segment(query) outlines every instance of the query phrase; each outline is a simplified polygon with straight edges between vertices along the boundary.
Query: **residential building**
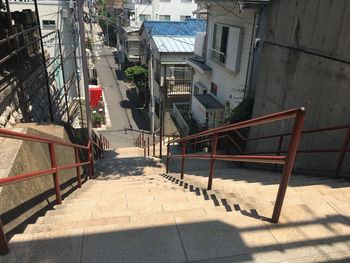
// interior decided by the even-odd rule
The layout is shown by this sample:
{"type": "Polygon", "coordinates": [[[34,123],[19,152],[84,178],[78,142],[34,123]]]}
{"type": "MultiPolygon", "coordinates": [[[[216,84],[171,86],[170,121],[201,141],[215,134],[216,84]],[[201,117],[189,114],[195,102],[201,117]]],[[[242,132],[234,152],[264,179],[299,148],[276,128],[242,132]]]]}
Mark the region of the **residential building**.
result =
{"type": "MultiPolygon", "coordinates": [[[[170,117],[169,113],[172,112],[174,103],[189,103],[191,97],[192,77],[192,71],[189,66],[185,63],[184,59],[193,53],[195,36],[196,32],[204,31],[206,27],[206,21],[202,19],[188,19],[185,21],[145,21],[142,26],[140,31],[142,42],[142,54],[141,63],[148,65],[149,71],[153,73],[149,75],[149,87],[146,98],[152,100],[152,93],[154,100],[154,109],[155,115],[154,119],[155,129],[159,128],[161,115],[164,109],[166,117],[170,117]]],[[[152,102],[149,105],[150,116],[152,113],[152,102]]],[[[170,130],[165,126],[165,131],[170,130]]],[[[165,123],[169,123],[165,118],[165,123]]]]}
{"type": "Polygon", "coordinates": [[[224,124],[229,120],[235,109],[249,94],[248,90],[252,89],[251,84],[255,43],[257,32],[263,16],[263,9],[269,1],[239,1],[235,2],[221,1],[212,1],[206,2],[199,0],[197,2],[201,8],[206,8],[208,17],[208,26],[205,34],[201,33],[196,35],[196,41],[193,56],[186,59],[187,63],[194,69],[191,105],[191,110],[193,118],[197,122],[200,129],[205,129],[215,127],[224,124]]]}
{"type": "Polygon", "coordinates": [[[119,61],[121,65],[122,69],[138,64],[140,64],[140,35],[139,33],[141,24],[137,24],[132,21],[130,25],[121,27],[120,34],[118,50],[119,48],[119,61]]]}
{"type": "Polygon", "coordinates": [[[125,3],[125,8],[130,11],[129,19],[135,20],[136,23],[141,23],[147,20],[172,21],[183,21],[187,18],[194,17],[193,13],[197,8],[197,4],[192,0],[128,0],[126,4],[125,3]]]}

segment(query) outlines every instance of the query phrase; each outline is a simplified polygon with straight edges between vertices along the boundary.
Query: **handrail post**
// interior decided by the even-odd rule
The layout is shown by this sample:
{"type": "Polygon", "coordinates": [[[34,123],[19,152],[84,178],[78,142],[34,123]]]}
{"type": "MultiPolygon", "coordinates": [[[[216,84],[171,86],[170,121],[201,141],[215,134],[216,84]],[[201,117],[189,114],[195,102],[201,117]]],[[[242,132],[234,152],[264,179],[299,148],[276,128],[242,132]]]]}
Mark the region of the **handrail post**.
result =
{"type": "Polygon", "coordinates": [[[344,149],[347,148],[348,145],[350,141],[350,128],[348,128],[344,141],[343,145],[343,149],[342,152],[341,153],[337,164],[335,176],[339,176],[339,174],[341,170],[342,165],[345,157],[346,151],[344,149]]]}
{"type": "Polygon", "coordinates": [[[147,153],[149,157],[150,155],[150,140],[148,136],[147,141],[147,153]]]}
{"type": "Polygon", "coordinates": [[[79,166],[76,167],[77,179],[78,184],[78,188],[81,188],[82,186],[81,177],[80,170],[80,160],[79,155],[78,148],[74,147],[75,154],[75,158],[76,164],[78,164],[79,166]]]}
{"type": "Polygon", "coordinates": [[[170,151],[169,142],[167,144],[167,152],[166,167],[166,173],[170,172],[169,171],[169,160],[170,156],[169,158],[170,151]]]}
{"type": "Polygon", "coordinates": [[[5,233],[3,229],[1,218],[0,219],[0,255],[5,255],[9,253],[9,249],[5,233]]]}
{"type": "MultiPolygon", "coordinates": [[[[147,146],[143,146],[144,152],[144,157],[146,157],[146,147],[147,146]]],[[[146,144],[144,139],[142,143],[144,145],[146,144]]]]}
{"type": "Polygon", "coordinates": [[[159,148],[160,146],[159,151],[159,157],[162,158],[162,151],[163,137],[163,130],[161,125],[160,130],[160,144],[159,148]]]}
{"type": "Polygon", "coordinates": [[[305,109],[301,108],[296,114],[296,118],[294,124],[292,135],[285,164],[284,163],[283,174],[280,183],[273,212],[272,219],[272,223],[278,223],[282,208],[284,199],[291,174],[292,170],[294,164],[297,151],[301,137],[304,124],[305,116],[305,109]]]}
{"type": "Polygon", "coordinates": [[[92,154],[93,150],[92,145],[93,145],[91,141],[89,143],[88,157],[89,163],[90,161],[89,168],[89,179],[92,179],[93,175],[93,152],[92,154]]]}
{"type": "Polygon", "coordinates": [[[182,156],[181,160],[182,158],[181,163],[181,179],[185,178],[184,177],[184,172],[185,160],[185,156],[184,156],[186,153],[186,147],[187,141],[183,141],[182,144],[182,156]]]}
{"type": "Polygon", "coordinates": [[[208,180],[208,184],[207,189],[210,190],[212,189],[212,184],[214,172],[215,158],[217,146],[218,138],[218,134],[216,133],[213,134],[212,149],[211,157],[210,168],[210,172],[208,180]]]}
{"type": "Polygon", "coordinates": [[[58,204],[62,204],[62,200],[60,190],[60,182],[57,169],[57,164],[56,160],[54,144],[53,143],[49,143],[49,150],[51,165],[52,169],[53,168],[57,170],[53,173],[54,189],[55,187],[56,203],[58,204]]]}
{"type": "Polygon", "coordinates": [[[155,133],[153,133],[152,141],[153,149],[153,156],[155,156],[155,133]]]}

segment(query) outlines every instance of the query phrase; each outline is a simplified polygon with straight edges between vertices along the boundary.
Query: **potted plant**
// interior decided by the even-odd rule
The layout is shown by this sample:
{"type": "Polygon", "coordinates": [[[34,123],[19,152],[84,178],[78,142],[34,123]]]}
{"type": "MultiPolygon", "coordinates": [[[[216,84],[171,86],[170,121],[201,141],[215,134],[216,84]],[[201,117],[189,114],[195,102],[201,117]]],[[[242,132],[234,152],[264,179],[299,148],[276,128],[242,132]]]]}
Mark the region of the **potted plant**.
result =
{"type": "Polygon", "coordinates": [[[101,127],[102,123],[103,123],[104,119],[103,115],[97,112],[93,112],[92,115],[92,123],[94,127],[101,127]]]}

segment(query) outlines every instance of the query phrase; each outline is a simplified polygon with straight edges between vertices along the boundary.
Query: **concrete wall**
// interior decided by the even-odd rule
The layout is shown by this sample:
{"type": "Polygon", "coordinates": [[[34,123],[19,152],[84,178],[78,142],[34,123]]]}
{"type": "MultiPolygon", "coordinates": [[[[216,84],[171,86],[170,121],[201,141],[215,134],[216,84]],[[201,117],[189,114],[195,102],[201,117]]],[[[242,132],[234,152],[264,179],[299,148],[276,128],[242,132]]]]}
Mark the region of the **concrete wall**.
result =
{"type": "MultiPolygon", "coordinates": [[[[261,55],[253,115],[255,117],[291,108],[305,106],[307,110],[305,128],[309,129],[350,123],[350,108],[349,104],[350,90],[350,47],[350,2],[345,0],[334,1],[328,0],[300,1],[293,0],[291,1],[271,1],[267,26],[264,40],[272,43],[263,43],[261,55]]],[[[299,155],[296,166],[299,170],[308,171],[317,171],[323,173],[334,173],[339,154],[334,152],[325,154],[299,155]]],[[[300,149],[314,149],[326,147],[342,147],[345,131],[340,132],[330,132],[304,136],[301,144],[300,149]]],[[[251,136],[258,136],[286,131],[292,127],[290,123],[282,123],[265,127],[259,127],[251,130],[251,136]]],[[[249,145],[250,150],[263,150],[269,148],[276,149],[278,141],[265,141],[257,145],[249,145]]],[[[350,171],[350,153],[344,163],[344,172],[350,171]]]]}
{"type": "MultiPolygon", "coordinates": [[[[34,220],[54,204],[55,200],[55,194],[53,190],[53,180],[51,175],[36,178],[28,181],[6,186],[0,188],[0,213],[4,226],[5,232],[12,234],[14,232],[21,231],[26,223],[34,220]]],[[[10,177],[17,174],[35,171],[50,168],[50,159],[47,144],[31,142],[25,142],[17,140],[0,138],[0,178],[10,177]]],[[[23,128],[16,128],[17,131],[43,136],[49,138],[62,139],[69,141],[66,132],[62,126],[47,125],[23,124],[23,128]]],[[[76,173],[75,169],[59,172],[62,194],[69,192],[76,186],[76,173]]],[[[74,151],[70,148],[58,146],[55,150],[58,165],[71,164],[74,160],[74,151]]]]}

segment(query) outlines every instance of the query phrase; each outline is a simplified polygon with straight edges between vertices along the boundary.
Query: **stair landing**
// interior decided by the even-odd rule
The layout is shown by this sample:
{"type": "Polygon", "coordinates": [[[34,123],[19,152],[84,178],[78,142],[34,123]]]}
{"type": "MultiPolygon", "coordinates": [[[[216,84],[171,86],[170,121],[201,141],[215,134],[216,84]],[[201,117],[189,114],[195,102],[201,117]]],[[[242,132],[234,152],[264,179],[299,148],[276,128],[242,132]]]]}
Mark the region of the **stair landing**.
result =
{"type": "Polygon", "coordinates": [[[110,152],[106,159],[99,161],[96,165],[98,177],[85,183],[82,188],[76,191],[64,200],[63,204],[48,212],[34,224],[28,226],[23,234],[15,235],[10,241],[10,255],[0,258],[0,262],[116,262],[120,263],[147,262],[284,262],[346,262],[350,257],[350,197],[349,182],[343,181],[303,176],[294,176],[287,192],[287,199],[283,210],[280,224],[274,225],[263,219],[272,212],[279,174],[245,169],[217,170],[213,191],[205,191],[207,172],[187,173],[183,182],[174,174],[164,175],[164,165],[157,159],[130,156],[128,151],[126,156],[110,152]]]}

